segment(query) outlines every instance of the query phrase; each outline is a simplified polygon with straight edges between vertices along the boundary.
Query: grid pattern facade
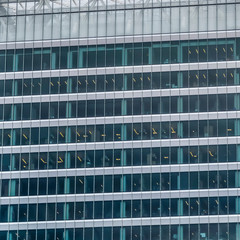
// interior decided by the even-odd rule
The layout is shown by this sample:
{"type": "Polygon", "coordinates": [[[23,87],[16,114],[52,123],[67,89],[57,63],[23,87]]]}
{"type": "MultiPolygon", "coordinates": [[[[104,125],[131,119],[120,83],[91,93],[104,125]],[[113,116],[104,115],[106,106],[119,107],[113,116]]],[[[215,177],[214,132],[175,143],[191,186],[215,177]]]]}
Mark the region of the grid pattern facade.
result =
{"type": "Polygon", "coordinates": [[[240,21],[239,17],[240,1],[236,0],[160,0],[133,1],[61,0],[0,0],[0,240],[203,240],[240,240],[240,164],[240,37],[240,21]]]}
{"type": "Polygon", "coordinates": [[[240,27],[239,19],[240,0],[142,0],[138,1],[128,0],[111,1],[103,0],[85,0],[81,1],[69,0],[18,0],[1,0],[0,5],[1,25],[0,31],[1,37],[1,42],[10,41],[38,40],[87,38],[125,36],[155,34],[183,33],[194,32],[219,31],[234,30],[240,27]]]}

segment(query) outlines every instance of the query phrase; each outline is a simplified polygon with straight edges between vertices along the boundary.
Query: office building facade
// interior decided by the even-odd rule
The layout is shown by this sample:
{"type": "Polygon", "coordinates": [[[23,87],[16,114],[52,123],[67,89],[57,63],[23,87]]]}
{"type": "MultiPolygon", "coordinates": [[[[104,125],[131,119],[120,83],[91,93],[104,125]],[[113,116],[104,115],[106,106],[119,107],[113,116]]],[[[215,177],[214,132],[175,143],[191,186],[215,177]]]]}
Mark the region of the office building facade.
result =
{"type": "Polygon", "coordinates": [[[114,1],[100,0],[0,0],[0,240],[194,240],[240,240],[240,200],[239,196],[240,178],[240,79],[240,14],[240,0],[118,0],[114,1]]]}

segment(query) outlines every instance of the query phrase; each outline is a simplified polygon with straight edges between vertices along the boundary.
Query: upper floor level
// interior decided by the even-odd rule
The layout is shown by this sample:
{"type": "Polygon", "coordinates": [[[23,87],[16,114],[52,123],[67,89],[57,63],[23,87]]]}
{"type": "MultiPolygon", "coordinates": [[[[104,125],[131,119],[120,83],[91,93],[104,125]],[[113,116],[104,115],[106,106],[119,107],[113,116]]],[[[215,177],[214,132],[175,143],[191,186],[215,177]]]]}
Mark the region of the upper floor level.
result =
{"type": "Polygon", "coordinates": [[[79,46],[78,45],[72,46],[49,47],[39,48],[23,48],[16,49],[0,50],[0,72],[34,71],[43,70],[70,69],[84,68],[113,67],[127,66],[146,65],[168,64],[187,63],[210,62],[232,61],[240,59],[240,38],[220,38],[218,39],[193,40],[189,41],[162,41],[138,43],[106,44],[79,46]]]}
{"type": "Polygon", "coordinates": [[[83,0],[79,1],[71,0],[13,0],[0,0],[0,42],[29,41],[56,39],[67,39],[90,38],[124,36],[178,33],[204,32],[234,30],[239,29],[240,25],[239,17],[238,13],[240,9],[240,0],[162,0],[141,0],[137,1],[129,0],[108,1],[104,0],[83,0]]]}

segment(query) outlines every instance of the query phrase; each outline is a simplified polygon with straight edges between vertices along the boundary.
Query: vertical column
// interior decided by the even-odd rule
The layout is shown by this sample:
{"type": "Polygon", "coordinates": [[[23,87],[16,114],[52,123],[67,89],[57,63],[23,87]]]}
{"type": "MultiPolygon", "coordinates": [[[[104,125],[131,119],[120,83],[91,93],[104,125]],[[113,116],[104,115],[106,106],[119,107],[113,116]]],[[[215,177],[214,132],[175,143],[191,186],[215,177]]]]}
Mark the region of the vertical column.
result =
{"type": "Polygon", "coordinates": [[[71,167],[71,156],[70,152],[67,151],[66,153],[65,162],[65,168],[68,169],[71,167]]]}
{"type": "Polygon", "coordinates": [[[69,218],[69,205],[70,204],[66,203],[63,205],[65,206],[64,209],[64,220],[68,220],[69,218]]]}
{"type": "Polygon", "coordinates": [[[240,225],[238,222],[236,225],[236,239],[240,239],[240,225]]]}
{"type": "Polygon", "coordinates": [[[125,227],[121,227],[120,232],[120,240],[126,240],[126,231],[125,227]]]}
{"type": "Polygon", "coordinates": [[[121,154],[121,166],[126,166],[126,160],[127,156],[126,151],[125,149],[122,149],[121,154]]]}
{"type": "Polygon", "coordinates": [[[236,160],[239,161],[240,161],[240,145],[237,145],[236,148],[236,160]]]}
{"type": "Polygon", "coordinates": [[[183,111],[183,97],[178,97],[177,102],[177,111],[178,113],[182,113],[183,111]]]}
{"type": "Polygon", "coordinates": [[[121,115],[124,116],[127,114],[127,103],[126,99],[124,99],[122,100],[121,109],[121,115]]]}
{"type": "Polygon", "coordinates": [[[69,231],[70,230],[66,229],[65,229],[64,233],[65,231],[65,236],[64,240],[72,240],[70,238],[69,231]]]}
{"type": "MultiPolygon", "coordinates": [[[[14,236],[14,232],[12,231],[13,232],[9,232],[9,236],[8,240],[13,240],[14,238],[13,234],[14,236]]],[[[16,232],[17,232],[17,231],[16,230],[16,232]]]]}
{"type": "Polygon", "coordinates": [[[178,122],[177,125],[177,136],[178,138],[182,138],[183,136],[183,123],[182,122],[178,122]]]}
{"type": "Polygon", "coordinates": [[[239,81],[240,83],[239,78],[239,74],[238,70],[235,69],[234,72],[234,83],[235,85],[239,85],[239,81]]]}
{"type": "Polygon", "coordinates": [[[182,88],[183,86],[183,73],[182,72],[178,72],[177,75],[177,86],[175,87],[182,88]]]}
{"type": "Polygon", "coordinates": [[[234,127],[235,131],[234,136],[240,136],[240,120],[238,119],[237,118],[234,122],[234,127]]]}
{"type": "Polygon", "coordinates": [[[65,189],[64,193],[66,194],[70,193],[70,177],[65,177],[65,189]]]}
{"type": "Polygon", "coordinates": [[[9,192],[10,194],[8,195],[12,196],[16,196],[17,194],[17,190],[16,192],[17,188],[16,190],[17,184],[16,185],[17,179],[11,179],[10,181],[9,188],[9,192]]]}
{"type": "Polygon", "coordinates": [[[183,73],[182,72],[178,72],[177,76],[178,82],[178,87],[181,88],[183,87],[183,73]]]}
{"type": "Polygon", "coordinates": [[[240,95],[238,94],[234,94],[234,108],[235,110],[239,110],[240,108],[240,95]]]}
{"type": "MultiPolygon", "coordinates": [[[[148,51],[148,63],[149,65],[152,64],[152,51],[153,47],[152,46],[152,42],[151,45],[147,47],[148,51]]],[[[143,49],[144,51],[144,48],[143,49]]]]}
{"type": "Polygon", "coordinates": [[[16,120],[17,112],[17,107],[14,103],[12,113],[12,120],[16,120]]]}
{"type": "Polygon", "coordinates": [[[122,200],[120,204],[120,217],[122,218],[126,217],[126,202],[122,200]]]}
{"type": "Polygon", "coordinates": [[[177,189],[180,190],[181,190],[180,179],[180,173],[178,173],[177,178],[177,189]]]}
{"type": "Polygon", "coordinates": [[[182,199],[178,199],[178,216],[183,216],[183,208],[184,200],[182,199]]]}
{"type": "Polygon", "coordinates": [[[51,69],[56,69],[56,52],[52,52],[51,55],[51,69]]]}
{"type": "Polygon", "coordinates": [[[10,206],[9,204],[9,222],[13,222],[13,218],[14,212],[13,206],[10,206]]]}
{"type": "Polygon", "coordinates": [[[73,56],[72,57],[73,53],[73,50],[72,52],[70,47],[68,48],[67,57],[67,67],[68,69],[72,69],[73,67],[73,60],[72,62],[73,56]]]}
{"type": "MultiPolygon", "coordinates": [[[[20,80],[13,80],[13,96],[17,96],[18,89],[18,85],[20,80]]],[[[18,66],[17,60],[18,62],[17,58],[18,59],[16,56],[16,62],[15,69],[17,65],[18,66]]],[[[16,70],[17,72],[17,69],[16,70]]]]}
{"type": "Polygon", "coordinates": [[[71,130],[72,126],[68,126],[66,129],[66,135],[67,139],[66,137],[66,143],[75,143],[76,141],[76,137],[73,137],[72,135],[72,131],[71,130]]]}
{"type": "Polygon", "coordinates": [[[128,85],[127,80],[128,82],[128,77],[129,76],[125,75],[123,77],[123,88],[124,92],[126,90],[128,90],[128,85]]]}
{"type": "Polygon", "coordinates": [[[184,226],[180,225],[178,227],[178,235],[177,239],[179,240],[183,240],[183,227],[184,226]]]}
{"type": "Polygon", "coordinates": [[[71,117],[72,115],[72,106],[71,102],[67,102],[66,107],[66,113],[67,117],[71,117]]]}
{"type": "MultiPolygon", "coordinates": [[[[121,179],[121,192],[126,192],[126,187],[127,181],[126,176],[123,175],[121,179]]],[[[121,208],[120,212],[121,216],[120,217],[124,218],[126,215],[126,203],[125,201],[121,201],[121,208]]],[[[121,237],[120,239],[122,239],[121,237]]]]}
{"type": "Polygon", "coordinates": [[[10,136],[10,146],[15,146],[16,144],[16,133],[17,129],[13,129],[9,131],[11,132],[10,136]]]}
{"type": "Polygon", "coordinates": [[[122,124],[121,129],[121,141],[125,141],[126,140],[127,132],[127,128],[126,124],[122,124]]]}
{"type": "Polygon", "coordinates": [[[235,174],[235,186],[236,188],[240,187],[240,172],[238,171],[236,171],[235,174]]]}
{"type": "Polygon", "coordinates": [[[73,82],[72,77],[68,77],[67,84],[68,82],[67,87],[67,93],[72,93],[73,92],[72,87],[73,85],[72,80],[73,82]]]}
{"type": "Polygon", "coordinates": [[[15,154],[11,154],[11,162],[10,167],[11,165],[11,170],[18,170],[16,164],[17,160],[16,162],[16,155],[15,154]]]}
{"type": "Polygon", "coordinates": [[[183,163],[183,148],[181,147],[180,146],[177,150],[177,163],[179,164],[183,163]]]}
{"type": "Polygon", "coordinates": [[[236,214],[240,214],[240,199],[238,196],[235,200],[236,210],[236,214]]]}

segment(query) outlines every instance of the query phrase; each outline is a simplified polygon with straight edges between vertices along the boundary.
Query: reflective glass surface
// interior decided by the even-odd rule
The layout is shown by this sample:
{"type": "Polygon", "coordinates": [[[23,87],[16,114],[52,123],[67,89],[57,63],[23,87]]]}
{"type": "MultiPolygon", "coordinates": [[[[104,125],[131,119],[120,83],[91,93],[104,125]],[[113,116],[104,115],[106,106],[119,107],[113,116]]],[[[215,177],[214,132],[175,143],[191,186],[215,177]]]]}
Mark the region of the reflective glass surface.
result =
{"type": "Polygon", "coordinates": [[[112,167],[127,166],[139,166],[179,164],[190,164],[213,163],[237,162],[240,157],[240,145],[232,145],[227,145],[189,146],[182,147],[140,148],[113,149],[72,151],[50,152],[17,153],[13,154],[2,154],[0,157],[1,167],[1,171],[37,170],[52,169],[90,168],[112,167]]]}
{"type": "Polygon", "coordinates": [[[116,124],[93,125],[66,126],[25,128],[3,129],[0,130],[1,146],[14,146],[25,145],[48,144],[84,143],[93,142],[105,142],[132,141],[147,140],[170,139],[197,138],[225,137],[228,136],[239,136],[240,132],[238,131],[239,119],[219,119],[217,120],[183,121],[177,122],[148,122],[138,123],[116,124]]]}
{"type": "Polygon", "coordinates": [[[162,64],[188,63],[201,62],[208,62],[231,61],[239,59],[239,51],[235,48],[239,42],[239,39],[218,39],[218,41],[214,40],[202,41],[203,42],[195,41],[163,42],[142,43],[144,44],[135,43],[133,44],[103,45],[94,46],[58,47],[38,49],[25,48],[27,49],[7,50],[0,50],[0,60],[2,63],[0,68],[0,72],[30,71],[41,70],[69,69],[80,68],[112,67],[117,66],[134,66],[139,65],[162,64]]]}

